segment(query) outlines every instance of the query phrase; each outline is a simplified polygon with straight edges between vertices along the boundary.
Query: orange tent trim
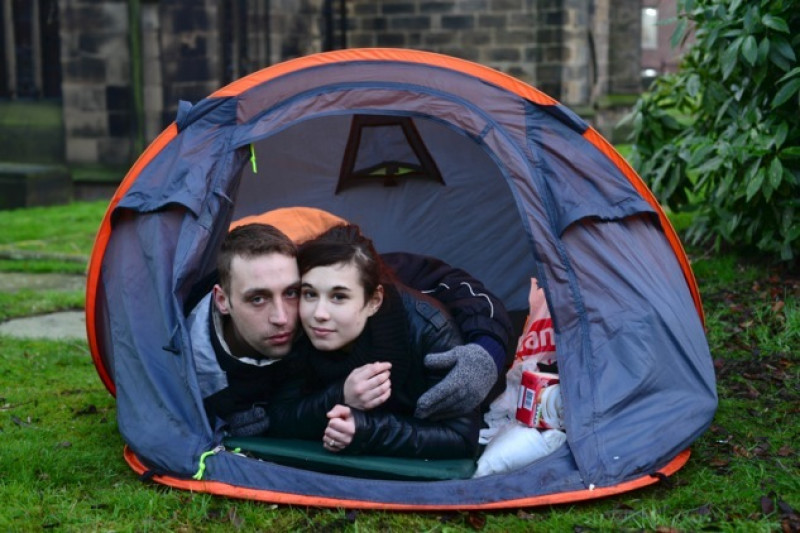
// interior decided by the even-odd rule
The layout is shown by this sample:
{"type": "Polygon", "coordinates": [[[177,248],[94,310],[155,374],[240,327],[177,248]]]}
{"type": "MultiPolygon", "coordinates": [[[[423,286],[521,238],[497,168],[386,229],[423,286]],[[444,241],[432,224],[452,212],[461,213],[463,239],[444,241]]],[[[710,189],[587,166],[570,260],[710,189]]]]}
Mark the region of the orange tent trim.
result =
{"type": "MultiPolygon", "coordinates": [[[[509,508],[536,507],[580,502],[608,497],[653,485],[660,480],[660,475],[671,476],[686,464],[690,456],[690,450],[685,449],[654,475],[648,475],[612,486],[524,498],[481,504],[433,505],[400,504],[308,496],[300,494],[286,493],[275,491],[250,489],[219,482],[188,479],[156,474],[149,478],[155,482],[177,489],[199,492],[234,498],[281,504],[302,505],[317,507],[405,511],[481,510],[495,510],[509,508]]],[[[140,476],[149,470],[140,460],[132,450],[125,446],[124,457],[129,466],[140,476]]]]}
{"type": "Polygon", "coordinates": [[[590,127],[584,134],[584,137],[604,154],[619,168],[634,187],[657,213],[663,229],[681,267],[701,322],[705,325],[705,318],[699,289],[684,248],[678,236],[660,204],[652,192],[627,161],[615,150],[611,144],[594,129],[590,127]]]}
{"type": "Polygon", "coordinates": [[[120,200],[132,185],[142,170],[178,133],[176,124],[174,123],[165,129],[141,155],[125,176],[112,198],[105,213],[94,242],[93,252],[88,265],[85,313],[87,334],[90,351],[95,366],[102,381],[111,394],[115,396],[115,385],[103,362],[97,340],[96,319],[96,292],[99,281],[101,267],[111,233],[111,217],[120,200]]]}
{"type": "Polygon", "coordinates": [[[344,62],[371,61],[393,61],[429,65],[460,72],[480,79],[513,92],[535,103],[543,105],[554,105],[558,103],[555,99],[516,78],[489,67],[469,61],[431,52],[403,49],[381,48],[362,48],[360,49],[347,49],[310,55],[283,62],[266,68],[235,81],[213,93],[211,97],[226,97],[235,96],[253,87],[281,76],[309,68],[344,62]]]}

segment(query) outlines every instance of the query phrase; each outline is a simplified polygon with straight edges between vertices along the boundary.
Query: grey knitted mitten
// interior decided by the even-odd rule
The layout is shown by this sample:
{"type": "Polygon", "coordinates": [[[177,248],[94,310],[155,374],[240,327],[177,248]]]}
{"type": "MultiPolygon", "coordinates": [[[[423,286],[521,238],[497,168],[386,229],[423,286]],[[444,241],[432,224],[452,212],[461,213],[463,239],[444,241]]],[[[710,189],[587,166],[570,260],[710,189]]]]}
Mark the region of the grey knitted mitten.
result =
{"type": "Polygon", "coordinates": [[[464,415],[476,408],[485,398],[498,378],[496,365],[488,351],[476,344],[460,345],[446,352],[428,354],[424,361],[426,368],[433,370],[450,370],[441,381],[421,396],[418,400],[414,417],[438,420],[464,415]]]}

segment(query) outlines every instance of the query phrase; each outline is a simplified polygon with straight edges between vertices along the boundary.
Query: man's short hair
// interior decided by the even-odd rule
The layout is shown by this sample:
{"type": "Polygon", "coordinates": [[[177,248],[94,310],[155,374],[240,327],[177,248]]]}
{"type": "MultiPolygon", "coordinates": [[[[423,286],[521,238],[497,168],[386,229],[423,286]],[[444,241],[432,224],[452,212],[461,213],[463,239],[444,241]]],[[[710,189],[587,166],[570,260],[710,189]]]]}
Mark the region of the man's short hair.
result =
{"type": "Polygon", "coordinates": [[[231,265],[234,257],[252,258],[275,253],[292,257],[296,257],[297,249],[294,243],[282,232],[273,226],[265,224],[253,223],[236,227],[227,234],[223,241],[217,259],[217,266],[220,285],[226,293],[230,291],[231,271],[231,265]]]}

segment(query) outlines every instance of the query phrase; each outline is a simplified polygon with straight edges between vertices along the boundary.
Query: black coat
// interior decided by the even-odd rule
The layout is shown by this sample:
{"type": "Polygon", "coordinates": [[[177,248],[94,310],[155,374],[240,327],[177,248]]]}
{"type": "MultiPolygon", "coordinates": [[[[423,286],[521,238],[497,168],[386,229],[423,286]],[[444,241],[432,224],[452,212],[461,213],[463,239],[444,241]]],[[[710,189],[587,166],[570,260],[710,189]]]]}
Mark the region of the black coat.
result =
{"type": "Polygon", "coordinates": [[[503,375],[513,362],[518,334],[514,329],[512,321],[503,303],[478,280],[465,271],[450,265],[435,257],[399,252],[381,254],[384,262],[402,283],[434,298],[442,304],[452,316],[462,334],[465,343],[473,342],[482,336],[492,337],[505,351],[493,354],[499,374],[503,375]]]}
{"type": "Polygon", "coordinates": [[[448,350],[462,343],[461,337],[452,320],[436,301],[398,285],[396,292],[387,286],[382,309],[368,320],[366,328],[349,353],[319,352],[304,338],[298,346],[306,367],[299,378],[277,390],[270,405],[270,429],[268,436],[321,440],[328,422],[326,414],[335,404],[343,404],[343,383],[350,371],[367,363],[379,361],[391,361],[392,397],[383,405],[371,411],[352,410],[357,430],[352,443],[344,449],[344,453],[430,458],[473,457],[477,451],[480,413],[477,409],[468,415],[441,421],[422,420],[412,417],[418,398],[443,377],[426,369],[423,364],[424,355],[448,350]]]}

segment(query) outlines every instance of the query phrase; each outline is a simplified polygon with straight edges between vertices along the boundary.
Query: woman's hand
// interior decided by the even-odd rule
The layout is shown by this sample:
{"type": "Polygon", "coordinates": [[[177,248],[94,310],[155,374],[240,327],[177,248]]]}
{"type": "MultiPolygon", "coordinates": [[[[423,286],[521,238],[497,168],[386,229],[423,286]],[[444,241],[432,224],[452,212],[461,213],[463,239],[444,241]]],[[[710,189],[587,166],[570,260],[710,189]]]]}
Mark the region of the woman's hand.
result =
{"type": "Polygon", "coordinates": [[[354,369],[346,379],[343,392],[345,404],[355,409],[364,410],[374,409],[384,403],[391,396],[391,384],[390,375],[391,363],[385,362],[375,362],[354,369]]]}
{"type": "Polygon", "coordinates": [[[338,404],[326,414],[329,420],[323,436],[323,445],[328,451],[335,452],[341,451],[351,443],[355,432],[355,424],[350,407],[338,404]]]}

